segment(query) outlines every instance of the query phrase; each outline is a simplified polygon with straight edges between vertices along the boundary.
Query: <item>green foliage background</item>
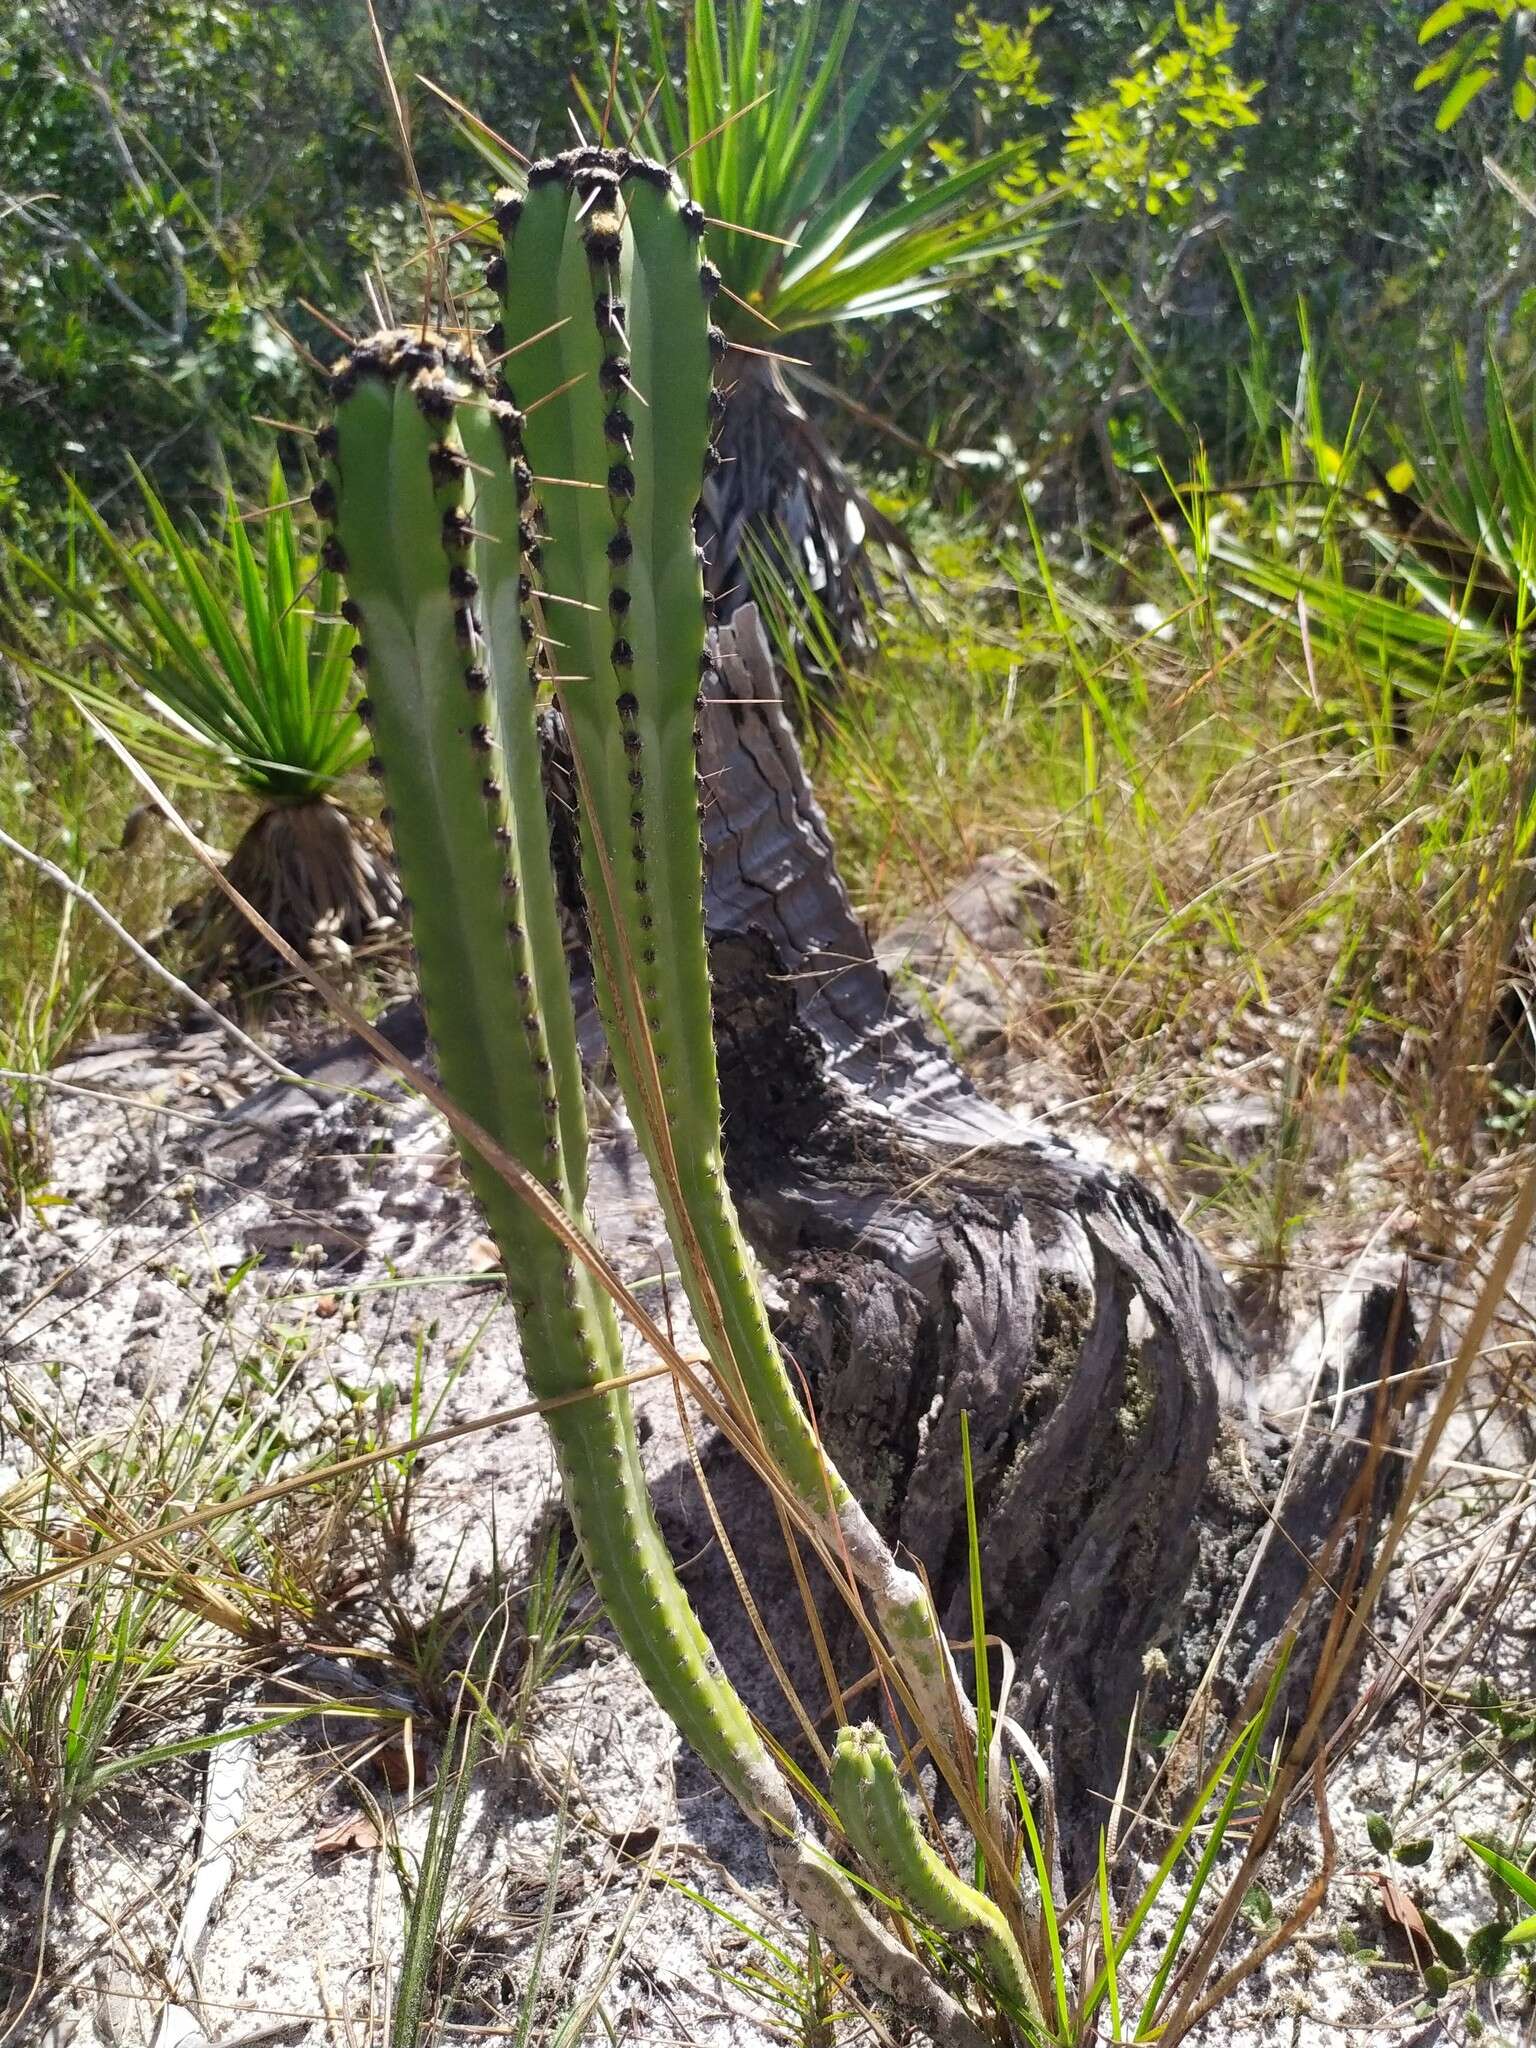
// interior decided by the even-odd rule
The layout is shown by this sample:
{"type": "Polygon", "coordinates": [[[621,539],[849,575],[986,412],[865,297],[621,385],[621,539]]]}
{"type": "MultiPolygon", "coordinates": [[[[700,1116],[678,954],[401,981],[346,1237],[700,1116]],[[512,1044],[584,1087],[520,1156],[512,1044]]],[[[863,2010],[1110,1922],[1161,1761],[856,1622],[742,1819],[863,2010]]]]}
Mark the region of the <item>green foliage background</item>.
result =
{"type": "MultiPolygon", "coordinates": [[[[883,75],[849,148],[864,153],[936,88],[954,91],[943,129],[950,160],[1028,136],[1027,177],[1064,186],[1045,259],[1001,274],[970,301],[820,342],[821,363],[919,442],[971,450],[979,472],[1034,479],[1063,512],[1102,509],[1130,468],[1149,469],[1171,409],[1237,467],[1253,427],[1233,365],[1294,357],[1297,301],[1306,301],[1336,391],[1364,384],[1399,392],[1444,378],[1453,342],[1475,351],[1490,321],[1522,370],[1521,308],[1536,273],[1529,219],[1481,161],[1492,153],[1518,185],[1536,168],[1533,141],[1506,93],[1485,91],[1444,131],[1437,92],[1414,90],[1424,61],[1419,0],[1234,0],[1223,9],[1084,0],[957,18],[948,0],[924,0],[900,13],[866,7],[849,76],[878,56],[883,75]],[[1210,86],[1197,126],[1190,65],[1210,86]]],[[[370,263],[397,277],[420,232],[388,121],[365,9],[337,0],[19,0],[0,25],[0,516],[44,530],[60,518],[59,469],[70,468],[95,499],[121,488],[131,454],[173,504],[213,483],[253,411],[307,417],[310,377],[275,323],[323,358],[335,341],[299,301],[362,314],[361,280],[370,263]]],[[[570,67],[618,31],[644,48],[637,0],[612,0],[595,14],[573,0],[385,0],[379,21],[408,94],[422,179],[435,196],[477,198],[482,173],[412,75],[433,75],[523,147],[563,142],[570,67]]],[[[849,426],[852,449],[890,468],[909,461],[887,437],[849,426]]]]}
{"type": "MultiPolygon", "coordinates": [[[[52,508],[66,464],[93,493],[126,480],[125,453],[139,459],[173,500],[211,473],[252,410],[279,413],[305,403],[306,372],[268,315],[318,353],[332,353],[332,340],[299,299],[345,313],[359,305],[359,282],[370,260],[395,267],[421,232],[408,198],[364,7],[270,0],[227,5],[198,0],[23,0],[0,19],[0,510],[52,508]]],[[[517,78],[530,106],[558,106],[570,25],[540,0],[470,0],[444,5],[385,0],[379,19],[401,69],[444,77],[471,102],[506,112],[494,79],[517,78]]],[[[414,141],[421,171],[435,190],[478,189],[474,172],[442,122],[425,118],[414,141]]]]}

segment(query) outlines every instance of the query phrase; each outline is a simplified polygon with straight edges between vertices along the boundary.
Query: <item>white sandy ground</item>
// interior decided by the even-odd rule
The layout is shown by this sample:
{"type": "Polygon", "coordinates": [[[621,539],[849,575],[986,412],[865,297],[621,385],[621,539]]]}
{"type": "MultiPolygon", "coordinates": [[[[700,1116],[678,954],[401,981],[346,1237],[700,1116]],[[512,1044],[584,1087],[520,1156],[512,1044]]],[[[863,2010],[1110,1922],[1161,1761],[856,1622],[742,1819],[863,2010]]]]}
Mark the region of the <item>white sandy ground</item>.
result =
{"type": "MultiPolygon", "coordinates": [[[[470,1271],[479,1230],[435,1120],[414,1105],[339,1102],[280,1140],[207,1149],[210,1126],[263,1077],[211,1035],[158,1050],[127,1043],[76,1062],[56,1103],[58,1207],[24,1240],[0,1241],[0,1362],[10,1412],[19,1393],[72,1440],[181,1416],[207,1353],[216,1386],[276,1332],[305,1347],[301,1398],[284,1395],[296,1461],[313,1457],[352,1395],[393,1381],[408,1394],[420,1333],[435,1322],[423,1379],[429,1403],[451,1382],[436,1422],[471,1418],[526,1397],[510,1317],[486,1285],[380,1286],[470,1271]],[[209,1294],[254,1251],[265,1261],[224,1307],[209,1294]]],[[[20,2044],[256,2048],[267,2041],[349,2048],[384,2039],[402,1929],[401,1890],[383,1849],[317,1853],[315,1837],[374,1797],[407,1860],[420,1854],[428,1816],[357,1759],[373,1732],[330,1717],[161,1767],[116,1785],[81,1828],[51,1926],[46,1994],[13,2038],[20,2044]]],[[[603,1983],[593,2041],[725,2048],[796,2038],[793,2015],[748,1975],[778,1965],[749,1935],[678,1889],[685,1885],[800,1958],[805,1948],[747,1830],[683,1751],[624,1659],[599,1630],[541,1695],[524,1749],[484,1760],[474,1780],[446,1919],[462,1971],[442,2039],[514,2039],[552,1866],[559,1868],[535,2042],[603,1983]]],[[[1536,1534],[1532,1433],[1516,1400],[1486,1423],[1487,1388],[1446,1450],[1456,1460],[1391,1579],[1364,1685],[1382,1676],[1426,1599],[1477,1556],[1474,1587],[1332,1775],[1328,1798],[1339,1851],[1331,1891],[1303,1937],[1247,1982],[1196,2038],[1243,2048],[1340,2048],[1340,2044],[1534,2040],[1531,1997],[1518,1972],[1429,2008],[1404,1943],[1382,1919],[1364,1817],[1387,1815],[1400,1841],[1428,1838],[1430,1861],[1395,1873],[1419,1904],[1464,1938],[1492,1913],[1489,1881],[1459,1840],[1471,1832],[1520,1839],[1532,1809],[1532,1752],[1438,1695],[1486,1676],[1505,1697],[1536,1704],[1536,1576],[1521,1560],[1536,1534]]],[[[467,1594],[493,1554],[514,1559],[555,1502],[554,1464],[539,1424],[530,1420],[463,1437],[424,1463],[394,1595],[421,1619],[443,1592],[467,1594]]],[[[662,1262],[660,1223],[621,1126],[601,1135],[595,1206],[606,1241],[632,1277],[655,1277],[662,1262]]],[[[0,1813],[0,1947],[14,1969],[38,1914],[37,1816],[0,1813]]],[[[650,1469],[665,1493],[691,1484],[669,1383],[638,1388],[650,1469]]],[[[1261,1881],[1283,1915],[1318,1868],[1318,1825],[1308,1806],[1284,1830],[1261,1881]]],[[[234,1667],[217,1725],[235,1729],[290,1693],[234,1667]]],[[[1509,1319],[1497,1368],[1529,1371],[1530,1316],[1509,1319]]],[[[9,1433],[0,1444],[0,1497],[32,1468],[27,1448],[9,1433]]],[[[1153,1914],[1133,1977],[1155,1966],[1178,1890],[1153,1914]]],[[[1245,1920],[1228,1943],[1230,1961],[1257,1937],[1245,1920]]],[[[837,2029],[840,2043],[873,2038],[856,2019],[837,2029]]],[[[23,1650],[12,1629],[5,1646],[11,1684],[23,1650]]],[[[1292,1384],[1306,1384],[1306,1326],[1292,1384]]]]}

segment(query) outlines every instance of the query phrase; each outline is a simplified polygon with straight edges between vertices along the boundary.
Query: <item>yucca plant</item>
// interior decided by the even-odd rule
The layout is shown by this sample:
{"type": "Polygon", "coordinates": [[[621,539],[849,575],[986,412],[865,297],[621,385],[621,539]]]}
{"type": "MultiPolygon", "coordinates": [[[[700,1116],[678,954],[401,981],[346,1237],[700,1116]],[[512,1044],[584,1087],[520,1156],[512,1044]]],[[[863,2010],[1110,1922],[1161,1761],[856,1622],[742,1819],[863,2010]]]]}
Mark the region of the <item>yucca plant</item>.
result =
{"type": "MultiPolygon", "coordinates": [[[[146,478],[137,477],[151,532],[139,542],[118,536],[73,483],[69,499],[82,534],[99,549],[100,575],[91,582],[73,564],[65,574],[16,549],[10,554],[17,587],[50,601],[61,619],[60,649],[51,657],[28,621],[5,622],[8,650],[24,672],[86,705],[156,771],[212,792],[246,798],[256,808],[226,864],[227,879],[300,952],[336,957],[393,928],[400,906],[399,886],[378,827],[347,806],[340,791],[370,751],[354,709],[353,630],[338,611],[339,580],[311,559],[299,537],[282,470],[274,463],[265,516],[248,525],[229,493],[217,531],[181,530],[146,478]]],[[[241,994],[268,980],[279,963],[260,935],[216,890],[178,912],[203,980],[221,976],[241,994]]]]}
{"type": "MultiPolygon", "coordinates": [[[[730,347],[719,380],[726,404],[718,442],[723,462],[705,484],[698,520],[708,586],[724,618],[753,595],[753,544],[786,562],[813,594],[843,644],[863,641],[874,585],[866,547],[871,540],[904,552],[901,532],[860,493],[797,396],[794,381],[835,399],[835,390],[784,359],[786,342],[809,330],[932,306],[962,286],[981,265],[1025,247],[1040,231],[1021,208],[1000,208],[995,192],[1017,154],[1012,148],[983,156],[961,170],[910,183],[945,115],[939,95],[854,172],[845,168],[848,138],[880,75],[875,62],[850,81],[844,75],[860,0],[845,1],[818,56],[822,11],[816,0],[797,10],[793,34],[779,34],[766,23],[764,0],[697,0],[685,34],[681,81],[673,83],[666,22],[652,0],[643,65],[617,67],[600,56],[601,77],[579,92],[589,128],[665,162],[685,162],[689,192],[710,224],[711,257],[722,283],[713,314],[730,347]]],[[[459,116],[461,131],[514,190],[522,187],[523,170],[481,125],[459,116]]]]}

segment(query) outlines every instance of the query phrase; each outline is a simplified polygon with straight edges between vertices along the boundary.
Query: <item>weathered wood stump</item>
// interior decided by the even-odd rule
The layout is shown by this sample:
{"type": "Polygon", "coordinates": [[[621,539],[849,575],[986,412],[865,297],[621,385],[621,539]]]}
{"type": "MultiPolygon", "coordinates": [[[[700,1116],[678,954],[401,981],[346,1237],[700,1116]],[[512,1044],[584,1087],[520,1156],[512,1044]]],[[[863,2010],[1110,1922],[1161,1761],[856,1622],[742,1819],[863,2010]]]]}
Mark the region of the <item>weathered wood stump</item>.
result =
{"type": "Polygon", "coordinates": [[[708,902],[730,1179],[748,1231],[789,1301],[783,1338],[809,1381],[828,1445],[872,1513],[926,1565],[954,1636],[970,1634],[959,1417],[969,1415],[988,1627],[1013,1645],[1020,1664],[1013,1711],[1050,1755],[1064,1830],[1115,1782],[1145,1653],[1173,1618],[1196,1557],[1195,1512],[1217,1435],[1220,1397],[1242,1404],[1245,1349],[1221,1276],[1153,1194],[986,1100],[895,1003],[839,878],[830,841],[779,702],[769,653],[754,612],[744,611],[718,635],[723,698],[704,717],[708,902]]]}

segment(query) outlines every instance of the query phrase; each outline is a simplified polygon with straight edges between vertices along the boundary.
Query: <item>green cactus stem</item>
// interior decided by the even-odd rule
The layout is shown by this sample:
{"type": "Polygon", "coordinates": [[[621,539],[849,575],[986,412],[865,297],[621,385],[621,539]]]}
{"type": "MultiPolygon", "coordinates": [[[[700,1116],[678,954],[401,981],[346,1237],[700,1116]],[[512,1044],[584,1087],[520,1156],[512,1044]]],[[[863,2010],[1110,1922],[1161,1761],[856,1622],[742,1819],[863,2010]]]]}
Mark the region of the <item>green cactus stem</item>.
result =
{"type": "MultiPolygon", "coordinates": [[[[535,721],[539,629],[529,604],[542,550],[519,413],[489,392],[475,356],[455,341],[416,329],[383,335],[358,347],[334,374],[335,422],[321,437],[326,469],[314,503],[331,528],[323,556],[347,580],[346,616],[356,629],[365,718],[412,918],[421,994],[445,1089],[476,1123],[539,1180],[579,1229],[586,1230],[587,1136],[575,1023],[557,909],[535,721]]],[[[760,1827],[785,1888],[842,1956],[944,2038],[980,2047],[976,2025],[864,1908],[846,1877],[808,1834],[792,1793],[694,1617],[654,1518],[640,1461],[614,1308],[590,1272],[472,1147],[462,1147],[467,1172],[503,1255],[531,1390],[538,1399],[590,1395],[548,1413],[573,1523],[597,1593],[646,1685],[702,1759],[760,1827]]]]}
{"type": "Polygon", "coordinates": [[[997,1904],[957,1876],[923,1837],[917,1819],[905,1795],[886,1740],[877,1727],[867,1724],[839,1729],[831,1777],[831,1794],[845,1833],[879,1887],[907,1908],[916,1919],[974,1946],[985,1978],[1005,2008],[1045,2032],[1043,2015],[1017,1942],[997,1904]]]}
{"type": "MultiPolygon", "coordinates": [[[[416,332],[387,335],[357,351],[334,379],[338,405],[322,508],[334,514],[330,557],[345,576],[366,691],[364,705],[412,919],[423,1002],[448,1093],[542,1182],[573,1218],[583,1222],[588,1158],[581,1075],[552,875],[530,678],[531,628],[523,616],[514,415],[487,397],[468,353],[416,332]]],[[[593,1389],[595,1398],[550,1413],[570,1509],[598,1593],[647,1683],[706,1762],[756,1817],[792,1828],[794,1809],[742,1704],[727,1683],[681,1589],[649,1506],[627,1390],[597,1391],[623,1371],[621,1336],[611,1303],[558,1239],[472,1150],[464,1163],[501,1249],[517,1309],[530,1388],[539,1399],[593,1389]]]]}
{"type": "Polygon", "coordinates": [[[724,345],[706,315],[717,277],[701,252],[703,217],[664,167],[586,148],[531,168],[527,195],[501,194],[497,209],[505,247],[488,274],[503,303],[491,346],[503,361],[501,395],[511,401],[564,387],[567,402],[529,410],[523,441],[542,504],[543,561],[538,578],[549,632],[561,643],[545,655],[569,679],[558,686],[581,785],[582,850],[598,998],[617,1075],[659,1192],[691,1305],[722,1387],[838,1560],[846,1557],[869,1595],[928,1731],[962,1756],[971,1728],[953,1728],[960,1688],[922,1581],[899,1565],[827,1458],[784,1366],[723,1176],[720,1101],[703,911],[696,711],[713,677],[706,649],[704,588],[692,523],[719,403],[710,372],[724,345]]]}

